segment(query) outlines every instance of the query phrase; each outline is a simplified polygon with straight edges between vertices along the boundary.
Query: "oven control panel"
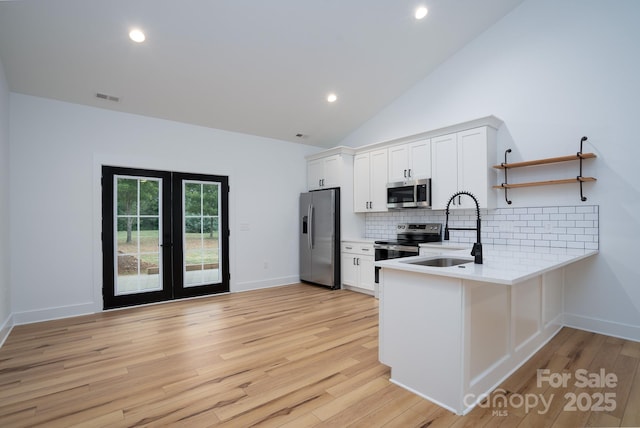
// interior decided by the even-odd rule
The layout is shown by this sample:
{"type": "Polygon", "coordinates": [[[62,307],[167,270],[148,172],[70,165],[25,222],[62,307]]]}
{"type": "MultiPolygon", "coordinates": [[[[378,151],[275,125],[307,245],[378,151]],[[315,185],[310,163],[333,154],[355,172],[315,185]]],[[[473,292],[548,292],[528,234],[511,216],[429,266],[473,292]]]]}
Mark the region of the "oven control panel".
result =
{"type": "Polygon", "coordinates": [[[413,234],[441,234],[442,224],[438,223],[401,223],[396,226],[397,234],[406,234],[408,233],[413,234]]]}

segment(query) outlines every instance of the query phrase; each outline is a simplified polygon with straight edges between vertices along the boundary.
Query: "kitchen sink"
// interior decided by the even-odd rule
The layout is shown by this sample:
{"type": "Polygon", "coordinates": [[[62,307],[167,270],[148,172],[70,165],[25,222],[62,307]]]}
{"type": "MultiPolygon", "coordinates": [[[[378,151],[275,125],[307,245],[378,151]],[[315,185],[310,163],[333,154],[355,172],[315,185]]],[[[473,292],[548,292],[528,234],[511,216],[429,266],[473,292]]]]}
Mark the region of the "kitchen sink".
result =
{"type": "Polygon", "coordinates": [[[424,266],[439,267],[448,267],[460,265],[473,262],[473,259],[467,259],[448,257],[437,257],[424,260],[412,261],[408,261],[404,263],[424,266]]]}

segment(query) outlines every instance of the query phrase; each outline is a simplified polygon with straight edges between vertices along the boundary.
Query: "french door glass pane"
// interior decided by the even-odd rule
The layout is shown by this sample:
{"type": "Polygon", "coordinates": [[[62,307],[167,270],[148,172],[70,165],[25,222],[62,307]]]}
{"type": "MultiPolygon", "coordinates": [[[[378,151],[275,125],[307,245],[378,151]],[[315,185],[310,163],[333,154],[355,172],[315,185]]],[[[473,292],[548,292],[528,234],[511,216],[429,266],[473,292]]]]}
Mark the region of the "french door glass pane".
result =
{"type": "Polygon", "coordinates": [[[117,275],[115,279],[114,289],[115,295],[121,295],[145,292],[162,290],[162,269],[160,253],[161,247],[160,237],[162,233],[161,226],[160,205],[161,183],[160,179],[149,177],[133,177],[114,175],[114,199],[116,203],[114,207],[115,237],[114,256],[117,275]]]}
{"type": "Polygon", "coordinates": [[[183,240],[184,256],[183,263],[184,287],[190,287],[221,283],[220,268],[220,250],[221,244],[219,239],[220,183],[183,180],[183,240]]]}

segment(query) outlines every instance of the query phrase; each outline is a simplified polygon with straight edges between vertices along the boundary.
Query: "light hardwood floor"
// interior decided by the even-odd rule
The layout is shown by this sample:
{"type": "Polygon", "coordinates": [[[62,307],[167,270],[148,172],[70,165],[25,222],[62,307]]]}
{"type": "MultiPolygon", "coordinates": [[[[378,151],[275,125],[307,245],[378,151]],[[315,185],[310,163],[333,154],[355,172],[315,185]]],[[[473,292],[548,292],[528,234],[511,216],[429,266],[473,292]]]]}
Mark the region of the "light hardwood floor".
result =
{"type": "Polygon", "coordinates": [[[40,426],[53,427],[88,426],[99,427],[147,426],[300,427],[479,427],[510,426],[515,427],[640,426],[640,343],[564,328],[556,337],[499,387],[510,404],[506,408],[484,404],[461,418],[389,382],[389,369],[377,361],[378,303],[374,298],[345,290],[335,291],[303,284],[102,313],[93,315],[15,327],[0,352],[0,427],[40,426]],[[566,394],[582,395],[581,407],[605,393],[614,394],[614,408],[609,411],[568,411],[566,394]],[[575,386],[577,369],[584,369],[590,374],[604,370],[618,377],[616,388],[575,386]],[[537,369],[549,369],[550,374],[568,373],[573,377],[566,386],[552,387],[546,381],[538,385],[537,369]],[[518,399],[533,401],[534,395],[552,403],[546,411],[542,404],[528,409],[518,399]]]}

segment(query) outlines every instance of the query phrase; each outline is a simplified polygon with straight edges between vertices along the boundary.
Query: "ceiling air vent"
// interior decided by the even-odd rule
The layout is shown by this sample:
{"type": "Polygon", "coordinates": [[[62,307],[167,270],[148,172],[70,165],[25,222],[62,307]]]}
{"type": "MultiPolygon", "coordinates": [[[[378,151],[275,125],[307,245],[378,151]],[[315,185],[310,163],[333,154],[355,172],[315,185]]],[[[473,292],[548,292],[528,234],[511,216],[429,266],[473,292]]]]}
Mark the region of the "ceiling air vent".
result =
{"type": "Polygon", "coordinates": [[[120,98],[118,97],[102,93],[97,93],[96,96],[97,98],[102,99],[109,101],[118,102],[120,101],[120,98]]]}

